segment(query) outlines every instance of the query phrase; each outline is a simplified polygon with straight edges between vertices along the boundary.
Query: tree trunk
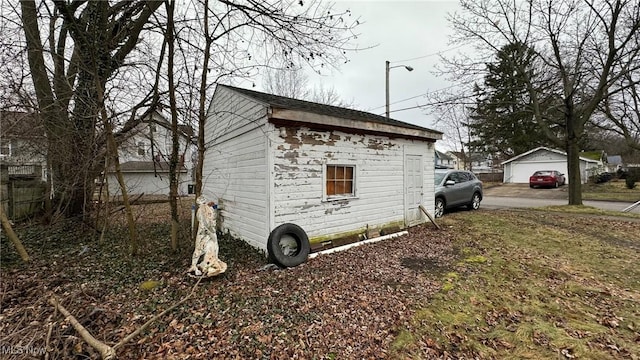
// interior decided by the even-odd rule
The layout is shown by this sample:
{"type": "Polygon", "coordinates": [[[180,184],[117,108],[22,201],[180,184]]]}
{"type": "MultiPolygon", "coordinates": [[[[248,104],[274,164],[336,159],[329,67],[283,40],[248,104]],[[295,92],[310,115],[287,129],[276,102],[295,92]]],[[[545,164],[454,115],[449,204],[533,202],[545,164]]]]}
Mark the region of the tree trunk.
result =
{"type": "Polygon", "coordinates": [[[174,22],[173,18],[175,1],[171,0],[166,0],[165,4],[167,11],[167,28],[165,36],[168,47],[168,60],[167,64],[169,91],[169,97],[171,113],[171,126],[172,148],[169,166],[170,174],[170,199],[171,215],[171,247],[174,251],[178,249],[178,236],[179,218],[177,206],[178,186],[178,181],[179,165],[178,161],[179,145],[178,131],[177,110],[176,91],[173,74],[175,50],[174,37],[174,22]]]}
{"type": "Polygon", "coordinates": [[[0,204],[0,216],[2,228],[6,233],[8,238],[12,242],[21,258],[25,262],[31,261],[27,252],[22,243],[18,237],[13,230],[11,224],[9,220],[4,212],[3,208],[0,204]]]}
{"type": "MultiPolygon", "coordinates": [[[[205,105],[207,93],[206,91],[207,87],[208,69],[210,57],[211,45],[213,40],[209,34],[209,23],[208,21],[209,1],[205,0],[203,6],[204,13],[203,17],[204,21],[203,25],[205,34],[205,45],[203,57],[202,71],[199,92],[198,130],[197,144],[198,158],[197,156],[196,173],[195,194],[196,200],[202,193],[203,164],[205,149],[205,141],[204,141],[206,117],[206,105],[205,105]]],[[[197,229],[197,219],[195,227],[197,229]]]]}
{"type": "MultiPolygon", "coordinates": [[[[106,119],[106,114],[103,114],[103,118],[108,144],[107,148],[113,163],[115,174],[121,190],[128,226],[130,247],[130,254],[134,256],[137,255],[139,247],[139,243],[134,219],[127,188],[121,170],[119,161],[117,145],[114,139],[110,123],[108,119],[106,119]]],[[[105,177],[109,168],[105,167],[105,177]]],[[[105,112],[104,108],[102,111],[105,112]]]]}
{"type": "Polygon", "coordinates": [[[567,157],[568,185],[569,205],[582,205],[582,184],[579,155],[580,153],[578,141],[574,140],[569,140],[567,146],[567,157]]]}
{"type": "MultiPolygon", "coordinates": [[[[138,236],[136,228],[127,188],[123,177],[119,160],[117,145],[113,134],[112,125],[108,117],[104,101],[104,95],[102,82],[97,77],[96,82],[96,86],[101,115],[107,143],[107,159],[110,158],[113,163],[116,177],[120,187],[128,225],[130,248],[130,254],[133,256],[137,255],[139,247],[138,236]]],[[[109,167],[105,166],[105,179],[107,176],[109,167]]]]}
{"type": "Polygon", "coordinates": [[[87,208],[93,195],[94,181],[103,168],[105,143],[96,143],[99,117],[98,92],[104,93],[106,82],[118,68],[125,65],[124,59],[137,45],[139,36],[149,18],[161,4],[160,2],[145,2],[141,11],[120,12],[124,3],[112,6],[107,2],[86,2],[80,15],[76,17],[77,6],[68,2],[55,1],[55,16],[61,16],[53,20],[57,32],[51,33],[48,52],[43,49],[38,9],[34,0],[20,1],[22,26],[24,30],[31,78],[38,103],[38,111],[45,128],[48,143],[47,154],[54,192],[52,209],[65,216],[86,216],[87,208]],[[64,45],[70,36],[73,40],[73,54],[69,61],[62,61],[65,51],[70,45],[64,45]],[[45,65],[45,53],[50,53],[54,61],[54,71],[45,65]],[[112,29],[110,19],[118,17],[118,27],[112,29]],[[53,43],[58,35],[58,47],[53,43]],[[64,64],[68,66],[65,73],[64,64]]]}

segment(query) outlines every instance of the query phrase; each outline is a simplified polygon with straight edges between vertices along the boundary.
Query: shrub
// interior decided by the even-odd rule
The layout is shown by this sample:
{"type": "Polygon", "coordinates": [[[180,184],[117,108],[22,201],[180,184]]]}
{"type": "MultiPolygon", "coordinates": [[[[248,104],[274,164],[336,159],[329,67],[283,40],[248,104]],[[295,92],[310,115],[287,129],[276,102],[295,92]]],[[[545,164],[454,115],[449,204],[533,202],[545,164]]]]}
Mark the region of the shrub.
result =
{"type": "Polygon", "coordinates": [[[636,185],[636,181],[633,177],[629,176],[627,176],[625,180],[626,187],[629,189],[634,189],[636,185]]]}
{"type": "Polygon", "coordinates": [[[627,188],[629,189],[633,189],[636,187],[636,183],[640,178],[640,169],[634,169],[636,168],[632,169],[629,169],[629,170],[625,179],[625,183],[627,188]]]}

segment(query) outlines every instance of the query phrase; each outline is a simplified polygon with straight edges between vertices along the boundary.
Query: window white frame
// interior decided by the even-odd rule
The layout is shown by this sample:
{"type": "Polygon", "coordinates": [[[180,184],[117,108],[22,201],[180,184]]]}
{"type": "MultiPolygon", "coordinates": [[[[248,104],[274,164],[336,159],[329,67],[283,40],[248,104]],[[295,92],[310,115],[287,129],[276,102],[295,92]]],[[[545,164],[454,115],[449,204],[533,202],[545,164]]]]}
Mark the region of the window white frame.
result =
{"type": "Polygon", "coordinates": [[[358,176],[357,172],[358,168],[355,164],[348,164],[338,163],[334,164],[328,163],[324,163],[323,166],[322,189],[323,187],[323,201],[331,201],[357,198],[357,184],[358,176]],[[328,190],[327,185],[329,180],[328,176],[330,171],[329,172],[329,167],[340,168],[350,168],[352,171],[352,188],[350,193],[334,194],[328,196],[328,190]]]}

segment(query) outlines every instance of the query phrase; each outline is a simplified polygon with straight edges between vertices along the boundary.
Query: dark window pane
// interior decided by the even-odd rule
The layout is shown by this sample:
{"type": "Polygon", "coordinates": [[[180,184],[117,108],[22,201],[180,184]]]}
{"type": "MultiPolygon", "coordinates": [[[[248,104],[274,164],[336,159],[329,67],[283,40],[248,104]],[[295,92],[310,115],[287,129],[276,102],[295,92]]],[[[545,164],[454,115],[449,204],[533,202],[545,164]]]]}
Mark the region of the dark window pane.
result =
{"type": "Polygon", "coordinates": [[[335,180],[335,166],[327,166],[327,179],[335,180]]]}

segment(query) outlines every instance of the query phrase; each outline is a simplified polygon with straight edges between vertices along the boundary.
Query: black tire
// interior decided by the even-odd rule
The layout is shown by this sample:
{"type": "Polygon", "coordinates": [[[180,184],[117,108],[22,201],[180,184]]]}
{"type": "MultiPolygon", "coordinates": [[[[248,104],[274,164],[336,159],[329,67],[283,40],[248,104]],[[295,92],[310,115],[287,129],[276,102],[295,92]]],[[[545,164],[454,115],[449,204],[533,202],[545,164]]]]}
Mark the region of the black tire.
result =
{"type": "Polygon", "coordinates": [[[435,218],[439,218],[443,216],[446,205],[444,199],[439,197],[435,199],[434,216],[435,218]]]}
{"type": "Polygon", "coordinates": [[[285,223],[275,228],[270,234],[268,239],[267,248],[269,260],[283,267],[294,267],[303,263],[306,261],[310,252],[310,246],[306,232],[300,226],[290,223],[285,223]]]}
{"type": "Polygon", "coordinates": [[[478,210],[480,207],[480,203],[482,199],[479,193],[477,192],[475,192],[472,197],[471,203],[467,204],[467,208],[470,210],[478,210]]]}

